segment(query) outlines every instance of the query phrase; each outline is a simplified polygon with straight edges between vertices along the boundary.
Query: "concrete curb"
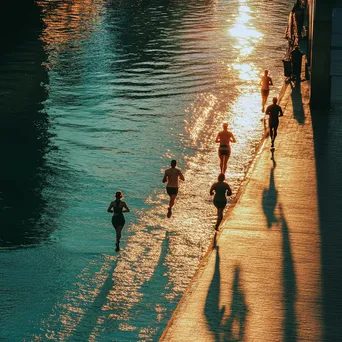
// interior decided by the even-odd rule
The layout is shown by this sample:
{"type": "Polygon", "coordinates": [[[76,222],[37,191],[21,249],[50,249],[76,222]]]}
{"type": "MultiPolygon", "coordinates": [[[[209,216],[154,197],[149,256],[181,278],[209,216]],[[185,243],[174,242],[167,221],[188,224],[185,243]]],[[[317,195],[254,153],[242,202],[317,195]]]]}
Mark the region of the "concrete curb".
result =
{"type": "MultiPolygon", "coordinates": [[[[211,254],[214,249],[219,238],[222,230],[216,231],[206,253],[200,261],[197,269],[182,297],[178,303],[176,308],[172,315],[159,340],[161,342],[163,341],[170,329],[173,323],[182,307],[186,302],[189,296],[196,287],[197,280],[201,274],[207,263],[211,254]]],[[[226,212],[221,223],[221,227],[229,218],[235,206],[239,201],[244,192],[250,178],[249,177],[254,168],[257,159],[262,149],[269,134],[266,128],[264,134],[260,140],[253,157],[248,166],[244,177],[239,186],[237,193],[226,212]]],[[[279,94],[278,99],[278,103],[281,104],[287,88],[289,84],[284,82],[279,94]]],[[[286,103],[283,109],[285,113],[286,103]]]]}

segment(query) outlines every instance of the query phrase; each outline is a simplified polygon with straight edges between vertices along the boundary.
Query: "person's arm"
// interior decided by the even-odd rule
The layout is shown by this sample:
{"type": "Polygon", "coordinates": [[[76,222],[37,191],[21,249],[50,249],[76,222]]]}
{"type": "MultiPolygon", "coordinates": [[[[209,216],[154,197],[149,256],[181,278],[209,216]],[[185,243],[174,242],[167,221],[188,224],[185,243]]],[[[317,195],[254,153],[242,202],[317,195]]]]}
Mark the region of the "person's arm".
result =
{"type": "Polygon", "coordinates": [[[211,186],[210,191],[210,195],[213,195],[214,193],[214,189],[215,183],[211,186]]]}
{"type": "Polygon", "coordinates": [[[279,105],[279,114],[280,112],[279,116],[283,116],[283,112],[281,107],[279,105]]]}
{"type": "Polygon", "coordinates": [[[231,137],[230,141],[234,143],[236,142],[236,140],[233,134],[234,133],[231,133],[231,137]]]}
{"type": "Polygon", "coordinates": [[[227,195],[230,196],[232,195],[232,191],[229,185],[227,183],[227,195]]]}
{"type": "Polygon", "coordinates": [[[112,213],[113,213],[114,209],[113,211],[113,202],[111,202],[107,210],[107,212],[112,213]]]}
{"type": "Polygon", "coordinates": [[[130,212],[130,211],[126,203],[125,202],[121,203],[123,204],[123,209],[124,207],[123,212],[130,212]]]}
{"type": "Polygon", "coordinates": [[[185,179],[181,171],[179,169],[179,178],[183,181],[185,181],[185,179]]]}
{"type": "Polygon", "coordinates": [[[218,143],[220,142],[220,134],[219,132],[216,138],[215,142],[218,143]]]}
{"type": "Polygon", "coordinates": [[[266,109],[265,113],[266,115],[270,115],[270,107],[269,105],[266,109]]]}
{"type": "Polygon", "coordinates": [[[273,85],[272,77],[271,79],[269,76],[269,85],[273,85]]]}
{"type": "Polygon", "coordinates": [[[167,182],[167,176],[165,171],[164,176],[162,180],[163,183],[167,182]]]}

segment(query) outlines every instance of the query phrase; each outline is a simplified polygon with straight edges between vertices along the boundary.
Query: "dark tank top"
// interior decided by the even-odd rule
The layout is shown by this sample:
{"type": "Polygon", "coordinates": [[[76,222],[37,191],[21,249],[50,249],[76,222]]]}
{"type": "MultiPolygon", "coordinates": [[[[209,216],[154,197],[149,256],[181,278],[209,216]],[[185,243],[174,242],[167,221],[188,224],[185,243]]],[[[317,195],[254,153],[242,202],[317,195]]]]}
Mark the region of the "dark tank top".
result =
{"type": "Polygon", "coordinates": [[[123,206],[120,206],[121,202],[120,199],[119,201],[115,201],[116,205],[114,208],[113,206],[114,214],[122,214],[123,208],[123,206]]]}

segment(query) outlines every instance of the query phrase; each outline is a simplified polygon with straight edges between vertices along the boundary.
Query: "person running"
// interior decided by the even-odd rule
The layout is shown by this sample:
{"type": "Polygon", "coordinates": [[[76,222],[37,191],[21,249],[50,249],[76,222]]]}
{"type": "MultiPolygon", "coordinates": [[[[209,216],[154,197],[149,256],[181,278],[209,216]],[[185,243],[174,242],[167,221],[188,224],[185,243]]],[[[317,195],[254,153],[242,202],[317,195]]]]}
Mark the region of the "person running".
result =
{"type": "Polygon", "coordinates": [[[215,195],[213,201],[214,204],[217,209],[217,222],[215,226],[215,230],[218,230],[220,224],[223,218],[223,212],[225,208],[227,203],[227,199],[226,196],[231,196],[232,192],[230,186],[225,181],[225,176],[222,172],[218,177],[218,182],[215,183],[211,186],[210,191],[210,195],[216,194],[215,195]]]}
{"type": "Polygon", "coordinates": [[[180,178],[183,182],[185,180],[183,175],[180,169],[176,168],[177,162],[176,160],[172,160],[171,163],[171,168],[165,170],[164,176],[162,181],[163,183],[167,182],[166,189],[167,192],[170,197],[169,205],[168,210],[167,217],[170,218],[172,214],[172,206],[173,208],[178,192],[179,180],[180,178]]]}
{"type": "Polygon", "coordinates": [[[267,107],[266,111],[266,115],[269,115],[269,126],[271,142],[271,146],[273,149],[274,145],[274,142],[276,138],[277,134],[277,130],[279,123],[279,116],[283,116],[283,112],[281,107],[277,104],[278,99],[275,97],[273,97],[272,104],[267,107]]]}
{"type": "Polygon", "coordinates": [[[231,154],[231,151],[230,142],[236,142],[236,140],[232,132],[228,131],[228,123],[224,122],[226,123],[223,123],[223,131],[219,132],[216,138],[216,143],[220,143],[219,150],[218,148],[218,153],[220,160],[220,167],[221,173],[225,174],[227,168],[227,164],[231,154]]]}
{"type": "Polygon", "coordinates": [[[129,208],[125,202],[121,200],[123,196],[122,192],[118,190],[115,194],[115,200],[111,202],[107,210],[107,212],[113,213],[112,220],[112,224],[116,231],[116,247],[115,251],[120,251],[120,245],[119,247],[121,236],[121,232],[125,224],[125,219],[123,213],[126,212],[130,212],[129,208]]]}
{"type": "Polygon", "coordinates": [[[262,76],[260,83],[261,87],[262,105],[262,110],[263,114],[265,110],[265,105],[267,101],[269,94],[269,90],[270,90],[269,86],[274,84],[273,83],[271,77],[268,76],[268,70],[265,70],[264,72],[264,76],[262,76]]]}

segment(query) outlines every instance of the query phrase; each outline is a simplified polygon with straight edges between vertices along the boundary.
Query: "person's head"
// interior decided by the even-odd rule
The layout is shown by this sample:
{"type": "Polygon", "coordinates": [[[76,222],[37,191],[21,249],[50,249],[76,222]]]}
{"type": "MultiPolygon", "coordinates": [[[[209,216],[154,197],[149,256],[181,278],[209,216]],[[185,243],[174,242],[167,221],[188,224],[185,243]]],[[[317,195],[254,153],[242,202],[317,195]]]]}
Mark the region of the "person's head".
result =
{"type": "Polygon", "coordinates": [[[264,75],[267,76],[268,74],[268,70],[264,70],[264,75]]]}
{"type": "Polygon", "coordinates": [[[228,123],[226,122],[224,122],[222,126],[223,128],[223,129],[227,130],[228,128],[228,123]]]}
{"type": "Polygon", "coordinates": [[[117,199],[121,199],[123,196],[122,192],[118,190],[117,192],[116,190],[115,197],[117,199]]]}
{"type": "Polygon", "coordinates": [[[220,173],[218,177],[218,181],[221,182],[223,182],[225,179],[225,175],[222,173],[220,173]]]}
{"type": "Polygon", "coordinates": [[[272,101],[274,105],[275,104],[276,104],[278,100],[277,97],[273,97],[272,101]]]}
{"type": "Polygon", "coordinates": [[[171,167],[174,168],[176,167],[177,163],[177,161],[176,160],[172,160],[171,163],[171,167]]]}

